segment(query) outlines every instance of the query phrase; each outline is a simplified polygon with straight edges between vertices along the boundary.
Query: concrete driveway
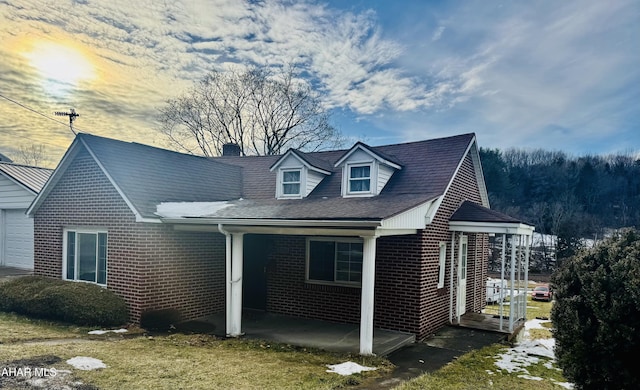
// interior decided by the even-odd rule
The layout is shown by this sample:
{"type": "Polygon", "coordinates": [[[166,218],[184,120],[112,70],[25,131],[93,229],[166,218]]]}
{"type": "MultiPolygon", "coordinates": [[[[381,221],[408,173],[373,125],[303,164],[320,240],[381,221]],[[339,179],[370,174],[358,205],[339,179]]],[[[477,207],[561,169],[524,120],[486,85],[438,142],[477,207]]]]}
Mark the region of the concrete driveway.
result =
{"type": "Polygon", "coordinates": [[[33,271],[10,267],[8,267],[0,266],[0,283],[7,281],[13,278],[21,276],[30,275],[34,272],[33,271]]]}

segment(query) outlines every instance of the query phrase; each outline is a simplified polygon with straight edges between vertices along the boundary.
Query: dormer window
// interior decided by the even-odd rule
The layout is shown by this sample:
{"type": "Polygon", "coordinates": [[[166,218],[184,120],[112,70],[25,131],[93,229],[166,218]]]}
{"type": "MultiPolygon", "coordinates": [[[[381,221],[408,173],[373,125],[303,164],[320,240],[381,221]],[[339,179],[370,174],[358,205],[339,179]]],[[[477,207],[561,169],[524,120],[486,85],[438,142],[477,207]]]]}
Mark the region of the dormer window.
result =
{"type": "Polygon", "coordinates": [[[362,143],[357,143],[348,151],[335,163],[334,167],[342,167],[342,188],[341,192],[343,197],[369,197],[379,195],[394,173],[403,168],[400,164],[394,161],[395,159],[371,148],[362,143]]]}
{"type": "Polygon", "coordinates": [[[301,180],[301,169],[296,169],[294,170],[282,170],[282,196],[300,196],[301,180]]]}
{"type": "Polygon", "coordinates": [[[365,165],[349,165],[349,176],[348,180],[349,190],[348,192],[351,194],[358,194],[367,193],[367,194],[371,192],[371,167],[370,163],[365,165]]]}
{"type": "Polygon", "coordinates": [[[277,199],[298,199],[307,197],[325,177],[331,175],[330,164],[301,152],[294,149],[290,149],[271,166],[270,170],[277,173],[276,191],[275,195],[277,199]]]}

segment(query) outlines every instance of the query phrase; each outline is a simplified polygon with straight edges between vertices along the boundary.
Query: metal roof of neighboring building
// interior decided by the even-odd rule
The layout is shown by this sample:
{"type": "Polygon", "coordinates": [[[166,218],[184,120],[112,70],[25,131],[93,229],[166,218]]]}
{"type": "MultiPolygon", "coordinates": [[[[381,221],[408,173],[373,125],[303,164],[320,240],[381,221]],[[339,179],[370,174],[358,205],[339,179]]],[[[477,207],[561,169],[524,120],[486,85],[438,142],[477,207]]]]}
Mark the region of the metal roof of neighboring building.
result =
{"type": "Polygon", "coordinates": [[[30,166],[16,164],[4,162],[0,162],[0,172],[3,173],[10,178],[26,188],[36,194],[39,193],[49,178],[53,171],[52,169],[30,166]]]}

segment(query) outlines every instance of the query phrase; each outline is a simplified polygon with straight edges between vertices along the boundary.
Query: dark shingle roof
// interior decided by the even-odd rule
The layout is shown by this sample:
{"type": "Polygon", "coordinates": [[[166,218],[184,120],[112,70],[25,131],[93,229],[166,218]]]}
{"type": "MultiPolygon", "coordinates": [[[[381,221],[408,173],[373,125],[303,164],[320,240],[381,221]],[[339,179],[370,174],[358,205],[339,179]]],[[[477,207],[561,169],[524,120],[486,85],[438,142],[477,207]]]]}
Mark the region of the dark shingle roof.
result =
{"type": "Polygon", "coordinates": [[[39,193],[42,188],[54,170],[45,168],[15,164],[3,162],[0,162],[0,171],[36,194],[39,193]]]}
{"type": "Polygon", "coordinates": [[[505,214],[487,208],[471,201],[464,201],[450,218],[450,221],[478,222],[501,223],[523,223],[522,221],[505,214]]]}
{"type": "MultiPolygon", "coordinates": [[[[443,195],[475,138],[474,133],[419,142],[373,147],[369,149],[400,165],[378,197],[342,198],[341,193],[342,169],[333,165],[349,150],[306,153],[302,154],[306,161],[329,170],[331,175],[326,176],[306,199],[276,200],[276,173],[269,169],[282,156],[252,156],[207,158],[183,154],[140,144],[124,142],[80,133],[73,145],[85,145],[133,207],[144,218],[158,218],[157,207],[162,202],[229,202],[230,206],[221,208],[215,212],[214,218],[270,219],[379,220],[390,217],[443,195]]],[[[41,201],[37,199],[30,212],[36,211],[41,201]]]]}
{"type": "Polygon", "coordinates": [[[392,216],[443,194],[474,138],[474,134],[464,134],[458,136],[408,143],[374,147],[370,149],[401,165],[402,169],[394,173],[380,195],[370,198],[341,198],[342,169],[333,166],[348,150],[308,153],[305,156],[324,161],[331,167],[332,174],[324,178],[307,198],[299,200],[275,200],[276,173],[268,170],[281,156],[264,156],[218,157],[213,159],[243,167],[243,199],[252,200],[236,207],[221,210],[216,216],[229,218],[231,213],[238,218],[251,218],[251,215],[266,215],[271,212],[271,218],[313,219],[368,218],[374,219],[392,216]]]}
{"type": "Polygon", "coordinates": [[[162,202],[206,202],[235,199],[241,196],[242,179],[241,168],[202,157],[184,154],[135,143],[129,143],[87,134],[79,134],[78,138],[87,146],[107,172],[140,214],[145,217],[156,217],[156,205],[162,202]]]}

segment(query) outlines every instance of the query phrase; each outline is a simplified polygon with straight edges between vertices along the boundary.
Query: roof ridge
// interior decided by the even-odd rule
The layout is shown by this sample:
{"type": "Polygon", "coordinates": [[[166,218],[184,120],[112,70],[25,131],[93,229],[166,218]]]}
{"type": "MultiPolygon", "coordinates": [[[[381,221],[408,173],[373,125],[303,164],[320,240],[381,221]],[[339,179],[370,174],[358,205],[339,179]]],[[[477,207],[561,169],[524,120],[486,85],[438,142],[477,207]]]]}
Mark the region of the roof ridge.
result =
{"type": "Polygon", "coordinates": [[[55,169],[43,167],[31,165],[22,164],[4,161],[0,161],[0,164],[3,165],[7,165],[25,168],[40,169],[45,170],[52,171],[55,169]]]}

